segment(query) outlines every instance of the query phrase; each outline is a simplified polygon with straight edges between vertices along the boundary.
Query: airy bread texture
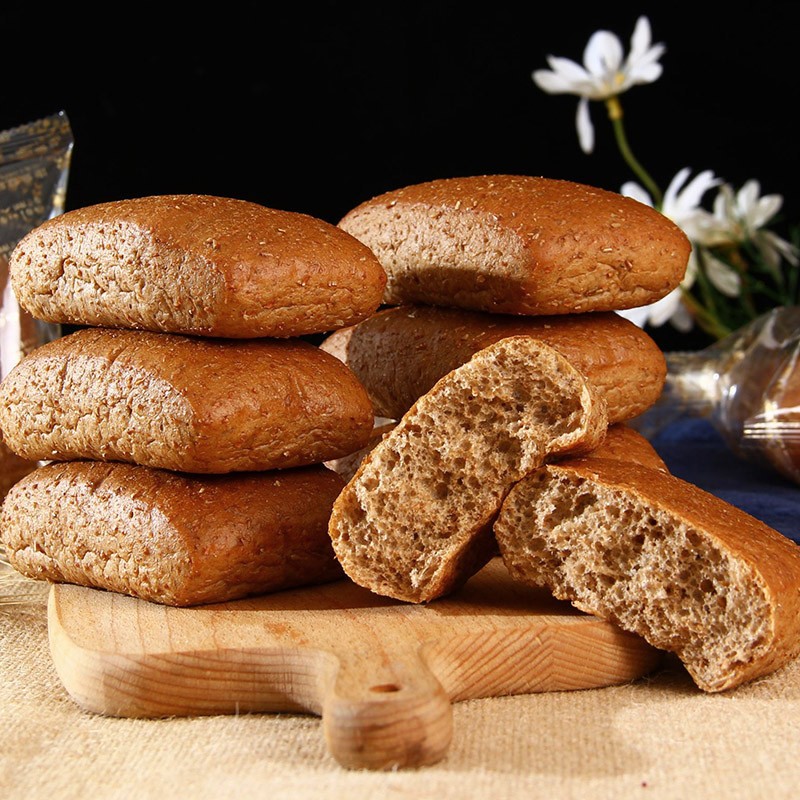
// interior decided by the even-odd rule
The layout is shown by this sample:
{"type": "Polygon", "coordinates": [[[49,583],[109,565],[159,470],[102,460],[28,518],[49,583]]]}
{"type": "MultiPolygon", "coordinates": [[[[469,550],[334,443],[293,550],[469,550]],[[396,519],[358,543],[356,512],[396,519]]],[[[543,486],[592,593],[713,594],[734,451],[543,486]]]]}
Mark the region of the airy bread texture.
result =
{"type": "Polygon", "coordinates": [[[437,305],[501,313],[537,315],[619,310],[648,304],[662,298],[679,284],[685,273],[691,249],[690,241],[678,226],[653,208],[623,195],[568,181],[521,175],[486,175],[440,179],[388,191],[361,204],[342,217],[338,226],[369,246],[379,259],[388,276],[383,302],[392,305],[411,303],[437,305]]]}
{"type": "Polygon", "coordinates": [[[570,600],[577,608],[610,621],[642,637],[653,646],[676,653],[700,688],[711,693],[729,689],[779,668],[800,652],[800,548],[786,537],[728,503],[660,469],[615,455],[604,459],[590,456],[542,466],[516,484],[507,496],[494,525],[495,537],[511,576],[528,584],[548,587],[557,598],[570,600]]]}
{"type": "Polygon", "coordinates": [[[555,454],[593,449],[606,434],[607,420],[604,404],[580,373],[556,351],[534,338],[509,337],[476,353],[469,361],[440,379],[367,454],[333,506],[329,529],[336,555],[351,580],[379,594],[410,602],[426,602],[453,591],[497,553],[491,527],[504,496],[513,483],[555,454]]]}
{"type": "Polygon", "coordinates": [[[211,339],[143,331],[85,328],[49,343],[23,358],[0,385],[0,424],[9,447],[19,455],[32,461],[87,459],[127,462],[190,473],[218,473],[286,468],[316,463],[346,455],[364,446],[371,436],[374,418],[371,403],[364,389],[346,365],[305,340],[254,339],[244,340],[211,339]]]}
{"type": "Polygon", "coordinates": [[[190,476],[136,465],[77,461],[47,464],[12,486],[0,510],[0,537],[10,563],[19,573],[35,579],[70,583],[122,593],[165,605],[180,606],[213,603],[342,578],[343,574],[333,554],[326,528],[331,508],[344,483],[339,476],[321,466],[237,475],[190,476]]]}
{"type": "MultiPolygon", "coordinates": [[[[666,464],[649,441],[642,434],[622,423],[610,425],[602,442],[585,455],[594,458],[613,458],[629,460],[657,469],[667,470],[666,464]]],[[[362,449],[344,457],[326,462],[327,467],[337,472],[345,481],[349,481],[355,474],[364,458],[398,424],[393,421],[377,421],[370,442],[362,449]]],[[[554,454],[551,458],[556,462],[564,458],[571,463],[576,462],[579,457],[568,453],[564,455],[554,454]]]]}
{"type": "Polygon", "coordinates": [[[479,350],[506,337],[520,335],[532,336],[558,351],[592,383],[606,403],[610,424],[631,419],[648,409],[659,398],[666,379],[666,365],[663,352],[649,335],[627,319],[611,312],[531,318],[421,306],[385,308],[359,324],[331,333],[319,346],[347,364],[370,394],[377,415],[397,420],[443,376],[466,361],[479,350]]]}
{"type": "Polygon", "coordinates": [[[272,209],[245,200],[201,195],[164,195],[112,201],[69,211],[40,225],[19,241],[10,258],[11,283],[20,305],[39,320],[80,325],[127,328],[233,338],[288,337],[327,332],[367,317],[379,306],[387,278],[372,251],[338,227],[308,215],[272,209]]]}

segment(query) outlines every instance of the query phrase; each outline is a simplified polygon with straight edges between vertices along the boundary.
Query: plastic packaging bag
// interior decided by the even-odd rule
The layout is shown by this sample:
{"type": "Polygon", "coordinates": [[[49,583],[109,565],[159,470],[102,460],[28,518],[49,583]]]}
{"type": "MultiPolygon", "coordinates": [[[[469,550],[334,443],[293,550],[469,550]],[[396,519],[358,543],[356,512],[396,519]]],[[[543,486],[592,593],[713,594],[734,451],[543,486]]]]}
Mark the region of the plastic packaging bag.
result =
{"type": "MultiPolygon", "coordinates": [[[[66,114],[62,112],[0,132],[0,301],[0,379],[4,378],[23,356],[39,346],[60,336],[59,326],[34,319],[19,307],[9,281],[8,258],[16,245],[25,234],[48,219],[63,212],[74,139],[66,114]]],[[[12,453],[2,441],[0,431],[0,499],[11,486],[36,466],[12,453]]]]}

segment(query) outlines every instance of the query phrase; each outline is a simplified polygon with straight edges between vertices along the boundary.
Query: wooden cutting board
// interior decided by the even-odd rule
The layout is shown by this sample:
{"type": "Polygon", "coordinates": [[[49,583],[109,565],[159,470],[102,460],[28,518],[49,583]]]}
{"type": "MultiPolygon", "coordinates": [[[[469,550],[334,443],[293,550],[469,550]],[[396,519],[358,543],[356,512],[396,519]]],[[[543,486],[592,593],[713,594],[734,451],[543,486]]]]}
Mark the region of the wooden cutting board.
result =
{"type": "Polygon", "coordinates": [[[100,714],[127,717],[156,717],[287,711],[320,715],[329,752],[343,767],[377,769],[429,765],[444,757],[452,737],[452,702],[473,698],[601,687],[626,682],[648,673],[658,664],[660,653],[635,636],[553,599],[547,593],[511,582],[500,559],[495,559],[454,595],[423,605],[406,604],[375,595],[347,580],[240,601],[185,609],[168,607],[104,591],[68,585],[53,585],[48,600],[49,642],[56,669],[69,695],[83,708],[100,714]]]}

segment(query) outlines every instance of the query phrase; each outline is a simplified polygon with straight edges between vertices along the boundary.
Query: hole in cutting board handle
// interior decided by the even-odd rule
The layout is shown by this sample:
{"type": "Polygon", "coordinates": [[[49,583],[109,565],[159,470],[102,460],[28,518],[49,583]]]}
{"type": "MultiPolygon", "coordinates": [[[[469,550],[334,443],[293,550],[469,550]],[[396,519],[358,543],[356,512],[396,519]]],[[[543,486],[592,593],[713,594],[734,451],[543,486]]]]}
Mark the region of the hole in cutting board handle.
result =
{"type": "Polygon", "coordinates": [[[396,684],[392,683],[383,684],[377,685],[370,687],[370,691],[378,693],[391,693],[400,691],[401,687],[396,684]]]}

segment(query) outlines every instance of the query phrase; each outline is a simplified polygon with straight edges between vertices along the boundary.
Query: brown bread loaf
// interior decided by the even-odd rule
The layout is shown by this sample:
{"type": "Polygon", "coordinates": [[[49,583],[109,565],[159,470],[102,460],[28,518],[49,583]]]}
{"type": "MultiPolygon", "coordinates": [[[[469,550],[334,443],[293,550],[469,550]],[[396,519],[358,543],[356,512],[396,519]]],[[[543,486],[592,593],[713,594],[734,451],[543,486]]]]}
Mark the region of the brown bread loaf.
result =
{"type": "Polygon", "coordinates": [[[453,591],[497,553],[490,526],[508,489],[524,475],[554,455],[592,449],[604,438],[608,424],[603,403],[580,373],[554,349],[530,337],[508,337],[484,349],[436,383],[368,453],[334,504],[329,529],[337,557],[351,580],[379,594],[411,602],[426,602],[453,591]]]}
{"type": "Polygon", "coordinates": [[[594,455],[542,466],[516,484],[508,495],[493,526],[496,539],[511,576],[530,585],[548,587],[557,598],[570,600],[577,608],[610,621],[642,637],[653,646],[676,653],[700,688],[711,693],[732,688],[777,669],[800,653],[800,548],[786,537],[737,508],[662,469],[653,468],[628,457],[598,458],[594,455]]]}
{"type": "Polygon", "coordinates": [[[568,181],[521,175],[484,175],[440,179],[401,188],[370,198],[343,216],[338,226],[371,247],[389,276],[383,302],[392,305],[412,303],[455,307],[498,313],[536,315],[618,310],[649,304],[663,297],[681,283],[692,247],[681,228],[653,208],[620,194],[568,181]]]}
{"type": "Polygon", "coordinates": [[[369,392],[378,415],[398,419],[440,378],[467,360],[477,351],[507,336],[529,335],[554,348],[585,375],[605,401],[610,423],[631,419],[649,408],[661,394],[666,376],[665,358],[661,350],[651,337],[631,322],[612,312],[531,318],[420,306],[405,306],[382,310],[363,322],[330,334],[320,346],[346,363],[369,392]]]}
{"type": "Polygon", "coordinates": [[[306,341],[267,339],[239,340],[211,339],[142,331],[85,328],[41,347],[23,359],[0,385],[0,426],[10,449],[29,460],[90,459],[127,462],[191,473],[219,473],[294,467],[340,457],[363,447],[370,438],[374,421],[371,403],[363,387],[343,363],[306,341]]]}
{"type": "Polygon", "coordinates": [[[371,250],[336,226],[304,214],[272,209],[245,200],[201,195],[166,195],[119,200],[72,210],[42,224],[19,241],[10,258],[11,282],[20,305],[37,319],[79,325],[128,328],[234,338],[287,337],[326,332],[364,319],[378,307],[387,278],[371,250]]]}
{"type": "Polygon", "coordinates": [[[331,507],[343,484],[338,475],[319,465],[281,471],[226,475],[189,475],[128,464],[75,461],[47,465],[26,476],[10,490],[0,510],[0,537],[11,565],[22,574],[36,579],[77,584],[112,591],[163,604],[178,606],[214,603],[342,578],[343,574],[333,554],[327,528],[331,507]]]}

